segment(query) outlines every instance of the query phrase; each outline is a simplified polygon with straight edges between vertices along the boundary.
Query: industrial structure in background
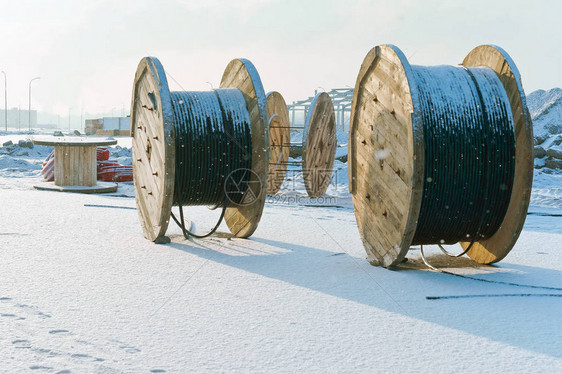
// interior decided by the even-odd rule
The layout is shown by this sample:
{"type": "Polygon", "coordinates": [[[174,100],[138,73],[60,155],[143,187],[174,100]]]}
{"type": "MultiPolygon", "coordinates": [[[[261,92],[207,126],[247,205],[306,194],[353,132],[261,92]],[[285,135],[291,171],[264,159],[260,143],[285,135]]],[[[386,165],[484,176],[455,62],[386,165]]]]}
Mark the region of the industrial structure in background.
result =
{"type": "MultiPolygon", "coordinates": [[[[351,105],[353,97],[354,88],[338,88],[328,91],[324,91],[329,95],[333,102],[336,121],[336,129],[339,131],[348,131],[351,109],[351,105]]],[[[290,120],[292,129],[299,130],[303,128],[308,112],[317,93],[315,89],[315,95],[304,100],[296,101],[287,106],[291,116],[290,120]]]]}
{"type": "Polygon", "coordinates": [[[2,125],[2,129],[5,126],[13,129],[26,130],[30,128],[38,128],[37,119],[37,110],[22,110],[18,108],[12,108],[7,110],[7,117],[5,109],[0,109],[0,122],[2,125]],[[7,126],[5,122],[7,118],[7,126]]]}
{"type": "Polygon", "coordinates": [[[111,136],[130,136],[130,117],[104,117],[97,119],[87,119],[85,122],[85,134],[88,135],[111,136]]]}

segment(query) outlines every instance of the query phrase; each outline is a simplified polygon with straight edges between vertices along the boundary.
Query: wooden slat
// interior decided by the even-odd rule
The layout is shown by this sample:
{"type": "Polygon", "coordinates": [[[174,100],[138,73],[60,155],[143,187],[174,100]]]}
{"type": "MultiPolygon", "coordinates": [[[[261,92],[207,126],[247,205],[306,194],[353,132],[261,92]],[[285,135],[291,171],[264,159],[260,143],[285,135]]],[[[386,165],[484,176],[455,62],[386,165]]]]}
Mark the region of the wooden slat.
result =
{"type": "Polygon", "coordinates": [[[74,145],[60,145],[64,143],[58,143],[55,147],[55,185],[60,186],[82,186],[91,187],[96,185],[97,182],[96,145],[84,145],[80,146],[74,145]]]}

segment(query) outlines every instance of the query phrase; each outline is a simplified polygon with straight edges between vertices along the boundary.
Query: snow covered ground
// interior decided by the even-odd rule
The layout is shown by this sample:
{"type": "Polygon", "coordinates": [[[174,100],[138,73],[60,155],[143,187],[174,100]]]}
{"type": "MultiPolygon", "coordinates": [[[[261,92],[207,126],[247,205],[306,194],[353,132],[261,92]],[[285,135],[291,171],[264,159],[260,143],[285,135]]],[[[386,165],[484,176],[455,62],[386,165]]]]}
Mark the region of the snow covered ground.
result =
{"type": "MultiPolygon", "coordinates": [[[[536,168],[531,207],[523,232],[510,255],[496,266],[479,266],[467,259],[447,259],[430,247],[430,261],[466,278],[429,271],[421,264],[418,247],[412,247],[406,263],[393,271],[368,264],[356,226],[348,187],[346,163],[336,161],[334,182],[322,199],[307,199],[299,168],[292,168],[279,195],[269,197],[259,228],[250,239],[231,239],[224,223],[212,238],[185,240],[177,227],[170,225],[171,244],[157,245],[143,238],[136,211],[132,185],[124,182],[113,195],[67,194],[34,190],[42,160],[50,147],[15,147],[0,156],[0,372],[82,373],[283,372],[526,372],[562,372],[562,174],[536,168]]],[[[202,207],[185,209],[201,232],[212,226],[218,213],[202,207]]],[[[112,157],[128,158],[130,138],[118,138],[120,148],[112,147],[112,157]]],[[[27,134],[0,135],[0,142],[26,140],[27,134]]]]}
{"type": "MultiPolygon", "coordinates": [[[[418,248],[413,248],[405,266],[394,271],[370,266],[366,261],[351,208],[315,208],[299,205],[267,204],[259,229],[250,240],[228,238],[223,224],[218,235],[202,240],[184,240],[176,226],[170,228],[172,243],[158,246],[143,238],[132,198],[2,189],[2,213],[0,278],[0,371],[73,372],[404,372],[554,372],[562,370],[562,299],[537,294],[562,294],[562,260],[559,255],[562,238],[561,218],[537,214],[529,215],[525,229],[512,253],[497,266],[477,266],[466,258],[448,262],[433,250],[432,263],[451,266],[451,271],[489,280],[559,288],[555,290],[519,287],[476,281],[428,271],[420,264],[418,248]],[[429,300],[425,297],[515,294],[532,294],[514,297],[470,297],[455,299],[429,300]]],[[[188,211],[200,230],[210,227],[216,213],[199,207],[188,211]]]]}

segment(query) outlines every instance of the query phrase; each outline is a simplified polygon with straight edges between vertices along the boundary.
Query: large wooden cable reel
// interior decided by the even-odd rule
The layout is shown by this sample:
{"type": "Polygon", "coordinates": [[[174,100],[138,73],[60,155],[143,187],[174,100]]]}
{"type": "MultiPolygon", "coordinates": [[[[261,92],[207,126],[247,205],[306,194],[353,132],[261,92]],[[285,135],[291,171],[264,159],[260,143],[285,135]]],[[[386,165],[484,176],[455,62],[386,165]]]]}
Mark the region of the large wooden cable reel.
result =
{"type": "MultiPolygon", "coordinates": [[[[400,263],[408,252],[417,227],[424,185],[424,133],[420,119],[420,97],[413,71],[404,54],[396,47],[389,45],[382,45],[372,49],[364,59],[356,82],[351,113],[349,140],[349,180],[359,232],[369,257],[373,263],[387,267],[400,263]]],[[[505,90],[512,110],[515,139],[515,169],[511,196],[507,210],[500,227],[491,237],[474,242],[467,254],[474,260],[486,264],[499,261],[507,255],[514,245],[522,229],[529,204],[533,171],[532,123],[527,107],[519,73],[513,61],[505,51],[495,46],[484,45],[473,49],[463,61],[463,67],[486,67],[495,71],[505,90]]],[[[461,245],[465,250],[470,243],[462,240],[461,245]]]]}
{"type": "Polygon", "coordinates": [[[336,126],[334,108],[331,98],[327,93],[321,92],[315,96],[306,117],[303,135],[302,167],[304,179],[305,187],[309,196],[313,198],[322,196],[326,191],[330,183],[335,157],[337,142],[336,126]]]}
{"type": "MultiPolygon", "coordinates": [[[[146,238],[153,241],[165,235],[169,222],[174,199],[175,177],[175,153],[174,118],[171,97],[164,69],[157,58],[147,57],[140,60],[134,80],[131,109],[131,135],[133,139],[133,167],[136,204],[143,232],[146,238]]],[[[260,220],[265,203],[269,154],[268,127],[265,93],[259,76],[252,63],[244,59],[235,59],[230,62],[226,68],[221,81],[220,88],[236,88],[243,94],[251,125],[251,144],[252,148],[251,171],[248,186],[240,205],[226,207],[224,218],[232,234],[237,237],[249,237],[255,230],[260,220]]]]}

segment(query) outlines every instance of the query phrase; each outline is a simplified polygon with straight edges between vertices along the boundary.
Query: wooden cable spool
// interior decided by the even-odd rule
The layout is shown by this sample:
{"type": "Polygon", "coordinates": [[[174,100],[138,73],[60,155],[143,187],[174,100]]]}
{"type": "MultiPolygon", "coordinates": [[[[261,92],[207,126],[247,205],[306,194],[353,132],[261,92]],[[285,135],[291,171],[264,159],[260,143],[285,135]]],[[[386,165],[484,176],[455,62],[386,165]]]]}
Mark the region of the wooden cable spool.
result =
{"type": "MultiPolygon", "coordinates": [[[[302,150],[302,166],[304,183],[308,195],[313,198],[319,197],[325,193],[329,185],[335,158],[337,144],[334,108],[330,97],[327,93],[323,92],[316,95],[307,114],[303,131],[302,150]]],[[[290,135],[289,114],[285,102],[280,94],[272,91],[268,96],[268,114],[270,118],[270,174],[269,185],[267,193],[272,195],[278,192],[283,182],[285,176],[289,158],[290,148],[295,146],[291,144],[290,135]]]]}
{"type": "MultiPolygon", "coordinates": [[[[406,255],[412,243],[418,223],[424,188],[424,146],[426,142],[422,120],[420,85],[425,83],[416,81],[414,71],[404,55],[396,46],[382,45],[371,49],[362,63],[356,83],[352,105],[349,138],[349,177],[356,218],[361,237],[372,264],[388,267],[400,263],[406,255]]],[[[507,53],[499,47],[485,45],[472,49],[461,65],[468,68],[480,67],[494,71],[504,89],[511,110],[515,147],[515,160],[512,189],[506,212],[497,231],[489,237],[474,241],[460,240],[461,246],[473,260],[485,264],[499,261],[507,255],[514,245],[522,229],[529,204],[533,172],[533,144],[532,123],[527,107],[519,73],[513,61],[507,53]]]]}
{"type": "Polygon", "coordinates": [[[54,146],[54,183],[48,182],[41,182],[33,187],[39,190],[45,190],[65,192],[88,193],[108,193],[117,191],[117,183],[97,181],[97,146],[117,145],[117,140],[113,139],[109,139],[76,137],[52,137],[46,138],[40,137],[33,139],[33,143],[39,145],[54,146]]]}
{"type": "Polygon", "coordinates": [[[334,108],[331,98],[327,93],[323,92],[316,95],[312,103],[305,122],[305,127],[303,131],[303,142],[302,165],[305,185],[308,195],[313,198],[319,197],[325,193],[329,185],[335,159],[335,154],[337,146],[336,127],[334,108]]]}
{"type": "MultiPolygon", "coordinates": [[[[164,69],[157,58],[147,57],[141,60],[138,66],[133,87],[131,110],[131,136],[133,140],[133,167],[136,203],[140,221],[146,238],[153,241],[165,235],[169,222],[174,199],[176,164],[176,144],[172,95],[169,89],[164,69]]],[[[265,93],[258,72],[250,61],[243,59],[234,59],[227,65],[220,84],[220,89],[237,89],[243,96],[244,102],[250,122],[251,136],[251,167],[248,185],[240,204],[225,207],[224,218],[232,234],[237,237],[248,237],[256,230],[265,204],[269,155],[268,128],[265,93]]]]}

